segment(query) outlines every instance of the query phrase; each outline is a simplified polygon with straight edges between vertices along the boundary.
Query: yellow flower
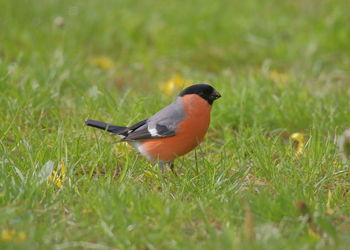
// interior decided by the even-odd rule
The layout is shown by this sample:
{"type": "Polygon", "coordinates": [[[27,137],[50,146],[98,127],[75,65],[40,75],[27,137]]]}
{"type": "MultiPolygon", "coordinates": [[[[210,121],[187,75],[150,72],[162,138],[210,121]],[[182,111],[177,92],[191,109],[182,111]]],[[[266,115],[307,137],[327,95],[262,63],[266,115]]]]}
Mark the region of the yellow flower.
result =
{"type": "Polygon", "coordinates": [[[17,236],[18,236],[18,240],[23,241],[27,239],[27,234],[24,232],[19,232],[17,236]]]}
{"type": "Polygon", "coordinates": [[[191,80],[185,79],[178,75],[174,75],[171,79],[161,84],[160,87],[161,91],[166,95],[169,96],[173,95],[174,92],[177,92],[190,85],[191,85],[193,81],[191,80]]]}
{"type": "Polygon", "coordinates": [[[106,70],[112,68],[114,64],[113,60],[108,57],[104,56],[95,56],[97,57],[92,57],[88,58],[88,62],[92,65],[99,68],[106,70]]]}
{"type": "Polygon", "coordinates": [[[9,229],[3,229],[1,234],[1,238],[3,241],[7,241],[12,240],[15,234],[15,230],[9,229]]]}
{"type": "Polygon", "coordinates": [[[277,84],[286,84],[289,80],[289,75],[285,73],[281,73],[275,70],[272,70],[268,72],[268,77],[277,84]]]}
{"type": "Polygon", "coordinates": [[[1,233],[1,240],[4,241],[23,241],[27,239],[27,234],[24,232],[18,232],[18,234],[15,230],[11,229],[3,229],[1,233]]]}
{"type": "Polygon", "coordinates": [[[293,133],[290,137],[292,140],[296,142],[296,153],[294,153],[298,156],[303,154],[304,153],[305,141],[304,135],[302,133],[296,132],[297,133],[293,133]]]}
{"type": "Polygon", "coordinates": [[[54,169],[49,177],[49,180],[55,183],[58,188],[61,188],[63,185],[64,180],[65,182],[66,174],[66,167],[64,163],[62,161],[61,164],[59,166],[57,171],[55,170],[54,169]]]}

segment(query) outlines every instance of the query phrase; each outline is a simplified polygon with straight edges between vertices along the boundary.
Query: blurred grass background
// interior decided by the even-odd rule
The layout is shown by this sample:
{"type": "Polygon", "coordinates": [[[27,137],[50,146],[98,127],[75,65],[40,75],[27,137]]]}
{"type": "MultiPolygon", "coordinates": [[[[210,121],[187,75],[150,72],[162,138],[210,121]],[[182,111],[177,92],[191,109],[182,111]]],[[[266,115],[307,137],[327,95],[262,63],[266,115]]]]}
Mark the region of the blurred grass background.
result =
{"type": "Polygon", "coordinates": [[[346,248],[350,241],[349,172],[348,162],[338,156],[336,137],[349,127],[350,67],[350,1],[333,0],[259,1],[116,1],[0,0],[0,168],[0,247],[24,249],[107,249],[111,248],[132,249],[245,248],[278,249],[346,248]],[[177,161],[179,179],[169,175],[166,183],[159,177],[159,173],[134,151],[124,146],[113,147],[114,138],[82,126],[86,118],[127,126],[149,116],[171,101],[177,95],[177,89],[168,96],[163,90],[173,76],[213,84],[224,96],[214,105],[211,126],[206,142],[197,150],[198,160],[193,153],[177,161]],[[294,131],[305,134],[305,147],[303,155],[297,157],[290,136],[294,131]],[[67,168],[61,189],[55,181],[47,181],[46,170],[61,169],[67,168]],[[310,212],[305,212],[301,204],[306,204],[310,212]]]}

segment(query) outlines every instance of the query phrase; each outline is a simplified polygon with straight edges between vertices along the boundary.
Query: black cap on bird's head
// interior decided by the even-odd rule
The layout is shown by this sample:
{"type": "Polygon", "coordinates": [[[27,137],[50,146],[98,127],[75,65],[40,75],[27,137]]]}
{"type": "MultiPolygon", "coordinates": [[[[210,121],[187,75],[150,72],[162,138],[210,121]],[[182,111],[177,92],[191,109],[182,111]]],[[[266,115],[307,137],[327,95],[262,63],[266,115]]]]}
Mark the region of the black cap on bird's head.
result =
{"type": "Polygon", "coordinates": [[[205,100],[211,105],[215,100],[221,97],[220,93],[217,91],[211,86],[207,84],[197,84],[190,86],[180,92],[179,96],[183,96],[191,94],[196,94],[203,98],[205,100]]]}

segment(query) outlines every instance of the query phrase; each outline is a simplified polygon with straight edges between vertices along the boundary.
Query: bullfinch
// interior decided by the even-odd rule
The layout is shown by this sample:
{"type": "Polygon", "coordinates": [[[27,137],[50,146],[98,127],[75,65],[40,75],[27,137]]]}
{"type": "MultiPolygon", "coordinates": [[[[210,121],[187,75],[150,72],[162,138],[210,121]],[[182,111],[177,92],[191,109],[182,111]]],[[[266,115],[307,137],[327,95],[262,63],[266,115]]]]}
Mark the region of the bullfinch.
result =
{"type": "Polygon", "coordinates": [[[184,155],[194,149],[203,139],[208,129],[210,121],[210,114],[213,102],[222,96],[211,86],[207,84],[196,84],[186,88],[180,92],[175,101],[152,116],[129,127],[118,126],[94,120],[86,120],[85,125],[108,131],[121,137],[120,142],[127,142],[140,152],[144,156],[149,160],[158,162],[162,171],[165,164],[168,163],[173,171],[173,161],[176,157],[184,155]]]}

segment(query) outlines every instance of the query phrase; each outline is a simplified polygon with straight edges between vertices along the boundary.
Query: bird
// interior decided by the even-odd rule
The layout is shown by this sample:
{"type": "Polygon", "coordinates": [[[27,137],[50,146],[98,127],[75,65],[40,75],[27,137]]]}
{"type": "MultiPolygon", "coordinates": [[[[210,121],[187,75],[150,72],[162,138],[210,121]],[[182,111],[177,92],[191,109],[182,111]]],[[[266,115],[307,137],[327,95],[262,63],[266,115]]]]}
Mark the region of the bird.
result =
{"type": "Polygon", "coordinates": [[[150,161],[158,163],[163,174],[165,164],[170,164],[170,168],[174,173],[174,161],[176,158],[184,155],[191,151],[202,142],[209,127],[211,110],[214,101],[221,97],[221,94],[210,85],[201,83],[192,85],[182,90],[173,102],[156,113],[152,116],[133,125],[128,127],[115,125],[93,120],[86,120],[85,125],[104,130],[119,136],[121,139],[117,142],[127,142],[132,146],[150,161]]]}

